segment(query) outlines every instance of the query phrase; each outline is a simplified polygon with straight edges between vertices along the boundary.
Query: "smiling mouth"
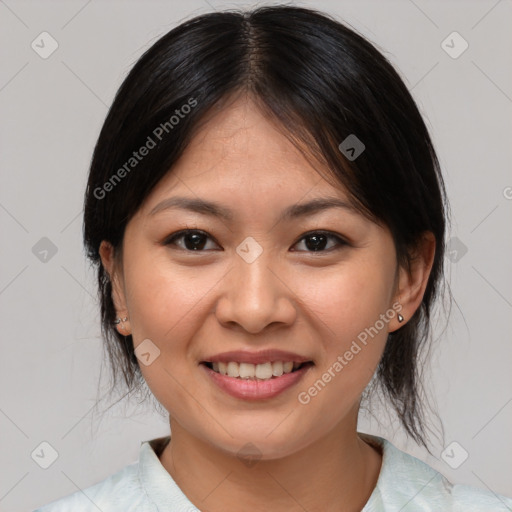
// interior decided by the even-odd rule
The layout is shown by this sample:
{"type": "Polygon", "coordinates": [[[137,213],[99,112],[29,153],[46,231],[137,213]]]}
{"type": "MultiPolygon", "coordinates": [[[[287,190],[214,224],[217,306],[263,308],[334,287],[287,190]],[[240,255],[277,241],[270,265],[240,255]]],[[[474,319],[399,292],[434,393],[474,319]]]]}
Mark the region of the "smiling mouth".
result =
{"type": "Polygon", "coordinates": [[[267,362],[259,364],[241,363],[233,361],[227,362],[211,362],[205,361],[201,363],[218,374],[237,379],[251,380],[256,381],[263,381],[280,378],[283,375],[295,372],[300,369],[313,365],[312,361],[303,362],[283,361],[279,361],[267,362]]]}

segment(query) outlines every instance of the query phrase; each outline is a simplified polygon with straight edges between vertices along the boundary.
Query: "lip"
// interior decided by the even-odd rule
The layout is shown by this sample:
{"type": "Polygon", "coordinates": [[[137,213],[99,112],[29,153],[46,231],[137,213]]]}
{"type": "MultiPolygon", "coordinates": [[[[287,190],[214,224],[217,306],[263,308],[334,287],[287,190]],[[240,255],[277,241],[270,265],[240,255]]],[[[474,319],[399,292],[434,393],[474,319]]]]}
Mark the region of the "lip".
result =
{"type": "MultiPolygon", "coordinates": [[[[296,384],[300,381],[314,364],[308,364],[290,373],[284,374],[280,377],[276,377],[266,380],[256,380],[231,377],[217,373],[204,364],[199,364],[200,367],[212,381],[215,384],[222,390],[228,394],[236,398],[246,400],[263,400],[272,398],[282,393],[296,384]]],[[[215,361],[224,361],[224,359],[218,359],[215,361]]],[[[237,361],[232,358],[228,361],[237,361]]],[[[229,353],[230,357],[235,353],[229,353]]],[[[264,362],[270,361],[266,358],[264,362]]],[[[240,362],[250,362],[246,360],[240,362]]],[[[293,359],[284,359],[288,361],[293,359]]]]}
{"type": "Polygon", "coordinates": [[[273,349],[268,349],[256,352],[246,351],[231,351],[218,354],[206,358],[201,362],[232,362],[258,364],[262,364],[268,362],[276,362],[276,361],[305,363],[312,360],[308,358],[291,352],[273,349]]]}

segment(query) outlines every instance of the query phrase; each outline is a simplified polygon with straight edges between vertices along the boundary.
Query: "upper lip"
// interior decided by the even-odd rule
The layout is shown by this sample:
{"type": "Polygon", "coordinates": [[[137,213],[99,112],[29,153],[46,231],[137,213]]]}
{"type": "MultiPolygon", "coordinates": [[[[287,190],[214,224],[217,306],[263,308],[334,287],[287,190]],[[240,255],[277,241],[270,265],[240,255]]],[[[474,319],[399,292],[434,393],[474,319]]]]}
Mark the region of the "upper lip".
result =
{"type": "Polygon", "coordinates": [[[278,361],[289,362],[289,361],[301,363],[310,361],[312,360],[308,358],[295,353],[281,350],[268,349],[255,352],[242,350],[225,352],[221,353],[205,358],[202,362],[235,362],[244,363],[259,364],[278,361]]]}

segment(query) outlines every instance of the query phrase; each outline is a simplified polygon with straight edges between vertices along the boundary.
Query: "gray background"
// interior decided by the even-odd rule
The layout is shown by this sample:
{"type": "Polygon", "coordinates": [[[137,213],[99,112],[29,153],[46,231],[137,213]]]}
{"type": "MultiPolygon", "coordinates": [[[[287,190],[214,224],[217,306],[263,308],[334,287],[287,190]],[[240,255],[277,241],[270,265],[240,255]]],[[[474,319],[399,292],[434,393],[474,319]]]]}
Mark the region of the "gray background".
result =
{"type": "MultiPolygon", "coordinates": [[[[0,0],[1,57],[0,82],[1,133],[0,244],[1,383],[0,418],[0,510],[14,512],[31,509],[97,482],[137,459],[140,441],[167,434],[167,420],[149,409],[121,403],[102,416],[95,411],[102,356],[94,275],[88,267],[81,246],[82,199],[92,148],[116,90],[133,63],[157,38],[186,18],[212,10],[252,4],[195,0],[185,2],[37,1],[0,0]],[[46,440],[59,455],[49,469],[44,469],[30,456],[46,440]],[[45,60],[31,48],[32,40],[48,52],[51,40],[38,37],[45,30],[58,42],[58,49],[45,60]]],[[[511,1],[328,1],[296,3],[328,11],[369,37],[395,64],[417,100],[433,136],[446,179],[453,215],[447,271],[455,301],[447,327],[441,315],[437,329],[430,373],[427,378],[445,428],[445,440],[435,447],[433,457],[407,440],[392,419],[378,423],[363,415],[359,429],[387,437],[402,449],[421,458],[455,482],[463,482],[512,496],[512,371],[511,315],[512,295],[510,216],[512,208],[511,144],[512,134],[511,1]],[[442,43],[455,30],[470,46],[455,59],[464,41],[453,37],[442,43]]],[[[43,445],[45,457],[51,452],[43,445]]]]}

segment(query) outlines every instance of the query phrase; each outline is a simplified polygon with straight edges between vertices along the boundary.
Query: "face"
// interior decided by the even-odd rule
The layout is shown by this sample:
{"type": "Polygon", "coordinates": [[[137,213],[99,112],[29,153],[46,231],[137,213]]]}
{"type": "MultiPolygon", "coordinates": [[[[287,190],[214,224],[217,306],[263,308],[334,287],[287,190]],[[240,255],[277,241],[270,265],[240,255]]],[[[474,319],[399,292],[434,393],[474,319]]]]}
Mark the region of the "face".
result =
{"type": "Polygon", "coordinates": [[[388,333],[398,327],[396,282],[397,268],[395,248],[389,231],[359,214],[342,188],[328,183],[274,125],[249,101],[240,99],[218,112],[204,125],[170,173],[164,177],[125,228],[122,264],[112,267],[106,256],[103,263],[115,274],[115,301],[119,316],[127,316],[143,375],[158,401],[169,411],[172,420],[197,439],[235,455],[246,443],[253,443],[266,459],[285,456],[318,441],[337,428],[355,428],[360,396],[376,370],[388,333]],[[213,202],[225,216],[214,215],[211,208],[189,209],[175,199],[213,202]],[[340,206],[302,209],[298,206],[324,199],[338,202],[340,206]]]}

